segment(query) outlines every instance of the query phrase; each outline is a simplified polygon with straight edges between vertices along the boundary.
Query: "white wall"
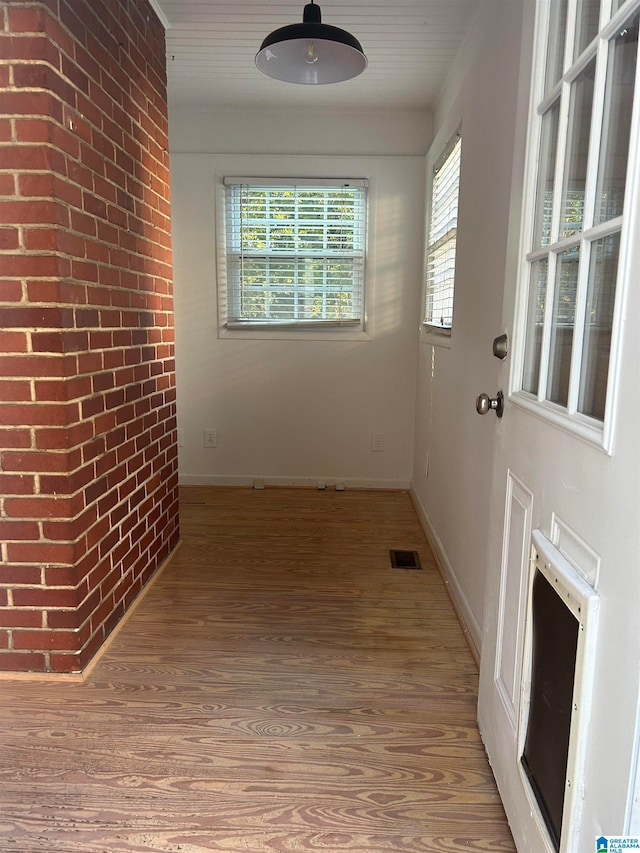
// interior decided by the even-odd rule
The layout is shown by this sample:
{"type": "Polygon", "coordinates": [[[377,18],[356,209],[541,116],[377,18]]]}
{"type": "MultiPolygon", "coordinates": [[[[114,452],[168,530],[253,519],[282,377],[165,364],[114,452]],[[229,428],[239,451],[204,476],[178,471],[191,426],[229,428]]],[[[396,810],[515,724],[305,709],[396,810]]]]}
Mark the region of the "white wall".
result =
{"type": "Polygon", "coordinates": [[[275,115],[268,113],[204,115],[172,112],[171,154],[178,406],[178,425],[185,439],[179,453],[182,483],[250,483],[255,476],[277,484],[342,480],[348,485],[409,486],[412,468],[416,367],[415,352],[421,284],[424,195],[424,154],[431,138],[429,116],[405,113],[381,115],[275,115]],[[336,333],[335,340],[269,340],[218,335],[215,242],[215,190],[224,174],[367,177],[370,185],[369,253],[367,263],[367,340],[354,340],[336,333]],[[215,450],[202,447],[204,428],[217,428],[219,444],[215,450]],[[371,452],[371,432],[385,433],[385,452],[371,452]]]}
{"type": "Polygon", "coordinates": [[[385,156],[422,155],[428,150],[432,136],[432,117],[430,113],[417,111],[357,112],[347,114],[342,112],[256,110],[244,111],[223,110],[215,113],[185,109],[170,104],[170,152],[191,153],[282,154],[317,155],[380,155],[385,156]]]}
{"type": "Polygon", "coordinates": [[[481,418],[475,411],[475,397],[482,391],[494,396],[497,390],[498,362],[492,355],[492,339],[503,332],[501,321],[514,140],[522,7],[519,3],[490,2],[482,4],[435,112],[434,141],[428,161],[436,157],[460,123],[463,138],[453,333],[449,347],[420,343],[417,392],[415,458],[413,477],[414,498],[435,544],[476,647],[480,650],[486,574],[494,432],[497,421],[493,414],[481,418]]]}

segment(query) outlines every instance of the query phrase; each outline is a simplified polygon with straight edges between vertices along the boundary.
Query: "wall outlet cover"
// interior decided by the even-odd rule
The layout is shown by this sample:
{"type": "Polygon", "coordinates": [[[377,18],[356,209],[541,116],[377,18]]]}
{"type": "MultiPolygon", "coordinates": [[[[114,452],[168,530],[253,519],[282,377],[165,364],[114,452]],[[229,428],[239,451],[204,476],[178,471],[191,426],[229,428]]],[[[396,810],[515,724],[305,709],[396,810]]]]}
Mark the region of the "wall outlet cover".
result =
{"type": "Polygon", "coordinates": [[[207,448],[217,448],[218,444],[217,430],[209,428],[204,430],[203,434],[204,442],[204,446],[207,448]]]}

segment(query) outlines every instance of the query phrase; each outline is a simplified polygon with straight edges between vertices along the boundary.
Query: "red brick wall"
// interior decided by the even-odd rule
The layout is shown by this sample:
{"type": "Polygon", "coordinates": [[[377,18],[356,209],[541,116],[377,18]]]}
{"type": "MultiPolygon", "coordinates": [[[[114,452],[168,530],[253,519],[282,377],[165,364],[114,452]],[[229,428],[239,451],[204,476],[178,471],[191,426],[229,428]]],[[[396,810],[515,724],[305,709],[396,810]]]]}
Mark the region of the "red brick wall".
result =
{"type": "Polygon", "coordinates": [[[0,7],[0,548],[0,670],[72,672],[84,668],[144,585],[178,542],[176,423],[164,30],[146,0],[5,0],[0,7]]]}

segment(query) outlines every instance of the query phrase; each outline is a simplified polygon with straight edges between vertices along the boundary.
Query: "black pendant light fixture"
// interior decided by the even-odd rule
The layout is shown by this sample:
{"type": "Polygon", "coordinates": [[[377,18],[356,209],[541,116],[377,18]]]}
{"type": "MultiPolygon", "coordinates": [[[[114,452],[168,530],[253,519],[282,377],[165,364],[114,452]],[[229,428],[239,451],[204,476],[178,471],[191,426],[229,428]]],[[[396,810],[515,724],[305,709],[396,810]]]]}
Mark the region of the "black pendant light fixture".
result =
{"type": "Polygon", "coordinates": [[[255,60],[258,69],[270,77],[287,82],[314,85],[341,82],[357,76],[367,67],[367,59],[358,40],[345,30],[321,23],[321,8],[313,2],[305,5],[302,23],[285,26],[276,30],[265,38],[255,60]]]}

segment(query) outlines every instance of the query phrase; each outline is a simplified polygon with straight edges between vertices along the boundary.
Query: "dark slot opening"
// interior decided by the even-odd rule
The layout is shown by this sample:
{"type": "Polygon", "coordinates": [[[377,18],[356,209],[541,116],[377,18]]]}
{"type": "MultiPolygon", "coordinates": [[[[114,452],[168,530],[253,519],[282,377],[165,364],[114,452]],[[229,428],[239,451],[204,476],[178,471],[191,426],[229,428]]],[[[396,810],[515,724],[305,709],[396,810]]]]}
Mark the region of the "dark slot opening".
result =
{"type": "Polygon", "coordinates": [[[410,570],[412,569],[417,570],[422,569],[418,552],[414,551],[398,550],[390,550],[391,566],[394,568],[406,569],[410,570]]]}
{"type": "Polygon", "coordinates": [[[538,571],[533,581],[532,600],[532,661],[530,706],[524,750],[521,760],[556,850],[559,852],[565,791],[579,623],[544,575],[538,571]]]}

